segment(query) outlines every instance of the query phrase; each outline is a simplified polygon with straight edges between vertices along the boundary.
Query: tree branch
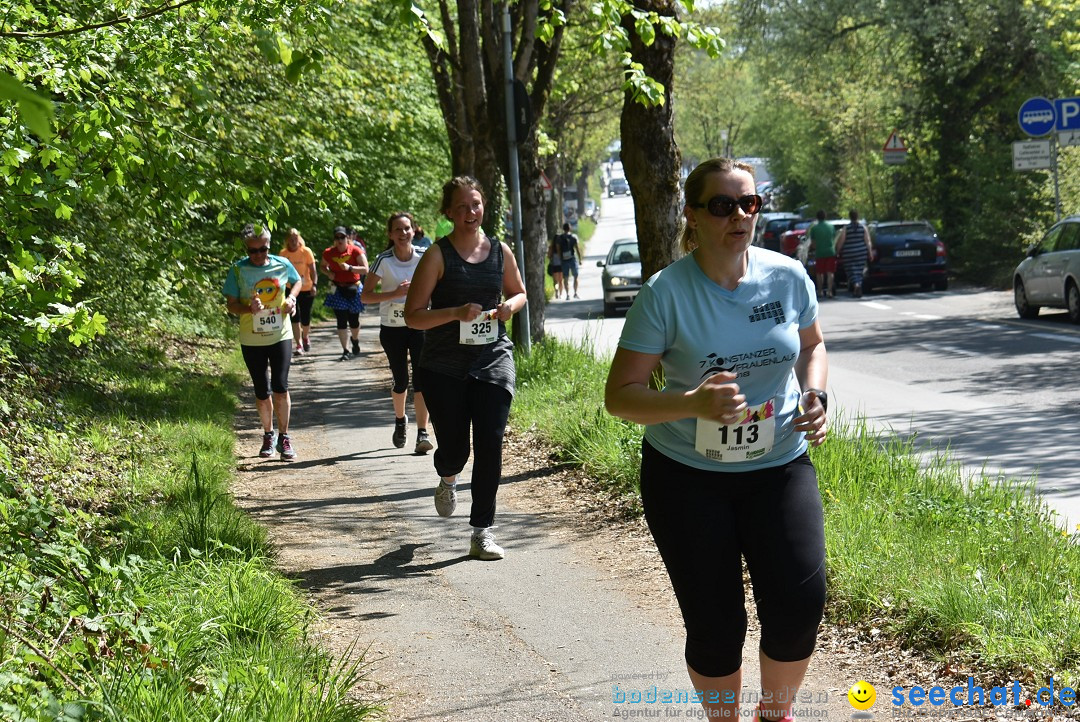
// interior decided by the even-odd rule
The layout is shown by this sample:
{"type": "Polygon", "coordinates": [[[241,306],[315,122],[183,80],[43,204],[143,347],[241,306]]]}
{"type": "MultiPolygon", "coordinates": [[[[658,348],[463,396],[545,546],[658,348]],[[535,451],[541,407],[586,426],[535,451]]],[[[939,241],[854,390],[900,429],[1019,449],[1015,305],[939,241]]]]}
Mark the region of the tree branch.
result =
{"type": "Polygon", "coordinates": [[[185,6],[204,1],[202,0],[182,0],[172,5],[163,5],[138,15],[64,30],[41,32],[6,31],[0,32],[0,37],[29,38],[49,38],[65,36],[116,25],[138,21],[174,10],[185,6]]]}

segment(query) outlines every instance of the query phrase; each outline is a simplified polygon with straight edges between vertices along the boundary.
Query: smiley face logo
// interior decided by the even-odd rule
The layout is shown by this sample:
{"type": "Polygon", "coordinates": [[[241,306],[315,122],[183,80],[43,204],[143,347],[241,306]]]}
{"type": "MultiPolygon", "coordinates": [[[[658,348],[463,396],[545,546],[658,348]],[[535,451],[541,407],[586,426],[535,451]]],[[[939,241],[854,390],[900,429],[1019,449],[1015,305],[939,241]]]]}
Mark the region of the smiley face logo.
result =
{"type": "Polygon", "coordinates": [[[849,689],[847,694],[848,700],[852,707],[863,712],[873,706],[876,700],[876,689],[869,683],[860,679],[849,689]]]}
{"type": "Polygon", "coordinates": [[[254,292],[263,304],[265,306],[269,307],[278,296],[280,289],[278,282],[274,279],[264,278],[256,282],[253,288],[254,292]]]}

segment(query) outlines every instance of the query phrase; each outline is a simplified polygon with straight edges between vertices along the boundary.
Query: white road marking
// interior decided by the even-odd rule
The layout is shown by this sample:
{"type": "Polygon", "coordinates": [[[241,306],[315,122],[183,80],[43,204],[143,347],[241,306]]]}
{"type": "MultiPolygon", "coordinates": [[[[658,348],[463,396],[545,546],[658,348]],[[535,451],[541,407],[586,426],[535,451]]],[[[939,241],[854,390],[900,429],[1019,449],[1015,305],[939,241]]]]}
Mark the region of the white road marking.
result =
{"type": "Polygon", "coordinates": [[[958,347],[935,344],[920,343],[916,345],[926,350],[936,353],[945,352],[969,357],[973,357],[978,355],[977,353],[958,348],[958,347]]]}
{"type": "Polygon", "coordinates": [[[1080,344],[1080,336],[1063,335],[1044,333],[1034,333],[1033,336],[1041,338],[1069,343],[1080,344]]]}
{"type": "Polygon", "coordinates": [[[883,310],[889,310],[893,307],[887,305],[869,301],[864,301],[866,302],[862,302],[862,305],[873,308],[883,310]]]}

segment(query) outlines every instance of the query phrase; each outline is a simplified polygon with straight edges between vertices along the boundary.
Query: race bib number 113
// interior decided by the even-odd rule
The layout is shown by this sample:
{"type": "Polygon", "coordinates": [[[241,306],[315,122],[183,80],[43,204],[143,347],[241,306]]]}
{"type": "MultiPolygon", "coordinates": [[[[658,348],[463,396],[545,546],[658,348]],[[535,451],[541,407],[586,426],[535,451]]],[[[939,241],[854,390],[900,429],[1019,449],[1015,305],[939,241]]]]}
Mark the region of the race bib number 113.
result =
{"type": "Polygon", "coordinates": [[[747,408],[742,419],[736,423],[726,425],[704,419],[698,419],[696,428],[695,451],[712,460],[726,463],[749,461],[756,459],[768,453],[774,445],[776,423],[774,402],[770,400],[763,404],[747,408]]]}

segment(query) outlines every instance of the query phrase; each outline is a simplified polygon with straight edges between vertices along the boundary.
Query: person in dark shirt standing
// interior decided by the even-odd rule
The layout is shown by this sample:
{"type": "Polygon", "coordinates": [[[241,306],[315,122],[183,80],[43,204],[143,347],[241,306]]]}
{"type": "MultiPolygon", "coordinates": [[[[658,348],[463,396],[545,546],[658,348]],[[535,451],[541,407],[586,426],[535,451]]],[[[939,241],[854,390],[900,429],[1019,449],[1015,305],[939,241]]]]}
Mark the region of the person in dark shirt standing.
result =
{"type": "Polygon", "coordinates": [[[570,232],[570,227],[569,223],[563,223],[563,233],[556,237],[555,241],[561,255],[564,298],[569,299],[569,276],[573,274],[574,298],[579,298],[579,277],[578,260],[584,262],[580,245],[576,236],[570,232]]]}

